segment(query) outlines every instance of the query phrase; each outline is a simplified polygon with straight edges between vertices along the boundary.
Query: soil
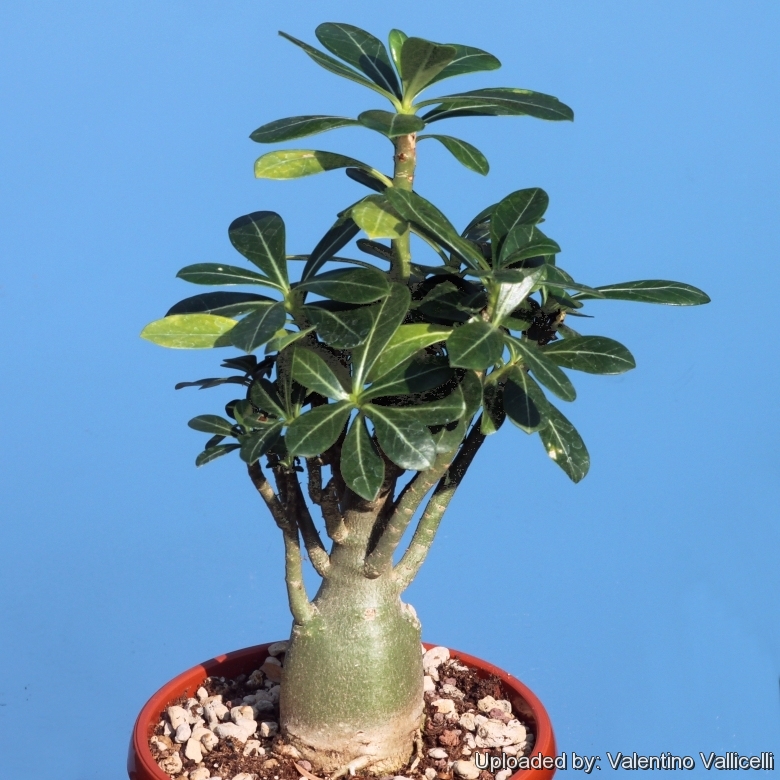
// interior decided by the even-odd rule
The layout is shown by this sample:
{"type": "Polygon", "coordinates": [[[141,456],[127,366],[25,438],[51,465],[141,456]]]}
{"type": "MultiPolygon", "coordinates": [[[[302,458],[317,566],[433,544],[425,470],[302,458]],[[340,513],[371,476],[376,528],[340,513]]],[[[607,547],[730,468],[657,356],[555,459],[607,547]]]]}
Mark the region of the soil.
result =
{"type": "MultiPolygon", "coordinates": [[[[426,780],[425,769],[436,771],[436,780],[459,780],[451,771],[452,761],[470,758],[466,738],[473,734],[438,712],[431,702],[438,699],[451,698],[459,715],[470,710],[478,713],[477,701],[489,695],[496,699],[511,699],[497,676],[480,678],[475,671],[453,659],[439,666],[439,681],[436,685],[437,690],[425,692],[425,725],[422,732],[423,750],[414,769],[410,768],[417,756],[413,755],[409,766],[394,776],[399,779],[426,780]],[[455,685],[465,696],[461,699],[445,695],[440,689],[445,684],[455,685]],[[436,760],[427,755],[432,748],[444,748],[449,758],[436,760]]],[[[311,765],[305,761],[296,761],[280,752],[285,745],[281,736],[262,738],[259,731],[249,739],[257,740],[265,751],[264,755],[243,756],[245,744],[230,737],[222,739],[208,754],[204,750],[203,762],[198,764],[184,756],[184,745],[175,745],[183,764],[183,770],[172,777],[176,780],[186,780],[190,772],[200,767],[206,767],[214,777],[230,780],[240,773],[255,774],[258,780],[326,780],[313,774],[311,765]]],[[[243,697],[256,693],[259,688],[243,673],[234,679],[210,677],[202,684],[210,696],[221,695],[227,708],[241,705],[243,697]]],[[[529,754],[536,739],[533,720],[528,717],[530,711],[518,712],[515,706],[511,716],[524,724],[528,737],[517,753],[517,757],[529,754]]],[[[258,720],[279,722],[278,706],[274,711],[264,712],[258,720]]],[[[150,749],[156,761],[172,754],[172,749],[162,752],[150,743],[150,749]]],[[[166,712],[162,711],[154,735],[162,736],[166,712]]],[[[355,774],[356,780],[377,780],[376,776],[362,771],[355,774]]],[[[476,748],[481,753],[500,756],[501,748],[488,749],[476,748]]],[[[493,773],[482,769],[478,780],[494,780],[493,773]]],[[[169,705],[185,705],[187,700],[182,697],[169,705]]],[[[393,780],[393,776],[388,775],[378,780],[393,780]]]]}

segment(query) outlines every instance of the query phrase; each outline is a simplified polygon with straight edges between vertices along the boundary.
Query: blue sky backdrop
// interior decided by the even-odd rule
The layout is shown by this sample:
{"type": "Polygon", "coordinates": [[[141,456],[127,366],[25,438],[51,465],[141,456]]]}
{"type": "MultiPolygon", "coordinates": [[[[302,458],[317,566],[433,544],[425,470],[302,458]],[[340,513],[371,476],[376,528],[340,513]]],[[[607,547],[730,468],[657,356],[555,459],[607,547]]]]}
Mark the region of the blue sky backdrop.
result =
{"type": "MultiPolygon", "coordinates": [[[[184,264],[238,261],[225,230],[234,217],[260,209],[276,209],[287,221],[290,250],[305,254],[362,189],[338,172],[293,182],[256,181],[251,164],[265,150],[247,137],[264,122],[294,114],[352,115],[383,105],[376,95],[327,73],[275,33],[280,29],[313,43],[317,23],[344,20],[384,37],[389,29],[486,48],[503,61],[502,71],[464,78],[454,89],[515,85],[556,95],[576,110],[574,124],[515,118],[454,119],[447,130],[479,146],[493,166],[487,179],[465,170],[436,145],[422,145],[417,187],[462,227],[481,208],[520,187],[542,186],[551,197],[545,230],[563,246],[560,263],[584,283],[601,284],[644,278],[671,278],[695,284],[711,294],[712,304],[694,310],[594,301],[581,331],[618,338],[634,352],[638,368],[620,377],[575,376],[580,398],[565,410],[587,441],[593,463],[590,475],[576,487],[547,459],[537,439],[508,426],[488,441],[449,512],[428,562],[407,594],[423,621],[425,638],[485,657],[523,679],[541,697],[553,719],[561,750],[600,755],[617,752],[780,751],[780,590],[778,492],[778,353],[775,314],[780,253],[779,6],[773,2],[584,2],[505,0],[368,3],[348,0],[105,2],[27,2],[0,5],[0,361],[0,504],[2,508],[0,582],[0,777],[75,780],[121,779],[132,721],[153,690],[185,668],[221,652],[286,636],[290,623],[282,584],[282,541],[234,455],[195,470],[203,437],[185,426],[190,416],[220,410],[229,393],[173,389],[175,382],[213,375],[222,352],[167,351],[138,339],[140,329],[196,289],[173,277],[184,264]]],[[[380,136],[361,129],[345,129],[290,145],[345,152],[388,170],[391,148],[380,136]]]]}

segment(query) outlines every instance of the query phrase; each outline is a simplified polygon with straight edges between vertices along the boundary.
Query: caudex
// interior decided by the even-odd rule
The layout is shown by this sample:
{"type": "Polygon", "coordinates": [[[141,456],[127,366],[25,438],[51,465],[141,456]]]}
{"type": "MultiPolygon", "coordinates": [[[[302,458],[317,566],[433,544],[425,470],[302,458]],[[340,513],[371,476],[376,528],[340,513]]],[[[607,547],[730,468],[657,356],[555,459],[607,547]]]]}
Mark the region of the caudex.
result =
{"type": "Polygon", "coordinates": [[[422,98],[422,92],[451,77],[500,68],[497,57],[479,49],[457,44],[439,44],[392,29],[388,47],[371,34],[345,23],[324,23],[315,32],[328,54],[284,33],[280,34],[331,73],[362,85],[388,101],[392,110],[370,109],[353,118],[310,114],[272,121],[250,134],[257,143],[285,142],[339,128],[358,125],[385,136],[395,149],[392,175],[338,152],[285,149],[264,154],[254,163],[256,177],[283,181],[339,169],[371,192],[346,207],[308,255],[287,255],[284,222],[279,214],[263,210],[237,218],[229,227],[230,242],[255,268],[204,262],[182,268],[177,276],[196,285],[262,287],[264,293],[224,291],[202,293],[179,302],[141,333],[147,340],[171,348],[235,347],[245,354],[221,362],[235,374],[176,386],[237,385],[241,396],[227,403],[224,416],[205,414],[190,420],[189,427],[212,435],[195,461],[199,466],[236,450],[284,538],[287,591],[293,622],[281,693],[281,727],[284,738],[320,772],[336,776],[361,768],[380,775],[396,771],[408,764],[424,710],[419,620],[400,596],[420,569],[448,506],[482,444],[508,420],[526,434],[537,434],[550,458],[576,483],[587,474],[590,458],[580,435],[548,396],[571,403],[576,390],[564,369],[614,375],[635,367],[631,352],[610,337],[582,335],[569,325],[589,300],[614,299],[676,305],[698,305],[710,300],[700,289],[674,281],[644,280],[594,287],[577,282],[556,261],[561,247],[539,227],[549,203],[542,188],[520,189],[485,207],[460,233],[438,208],[413,189],[420,141],[440,142],[467,169],[487,175],[487,158],[471,144],[452,136],[423,132],[452,117],[527,116],[550,121],[573,120],[573,110],[554,97],[524,89],[494,87],[422,98]],[[314,599],[306,593],[302,573],[303,550],[323,581],[314,599]],[[412,540],[400,556],[399,542],[416,517],[412,540]],[[339,254],[362,232],[355,244],[363,259],[339,254]],[[311,513],[314,506],[321,512],[328,547],[311,513]],[[424,257],[412,256],[411,236],[419,238],[424,257]]]}

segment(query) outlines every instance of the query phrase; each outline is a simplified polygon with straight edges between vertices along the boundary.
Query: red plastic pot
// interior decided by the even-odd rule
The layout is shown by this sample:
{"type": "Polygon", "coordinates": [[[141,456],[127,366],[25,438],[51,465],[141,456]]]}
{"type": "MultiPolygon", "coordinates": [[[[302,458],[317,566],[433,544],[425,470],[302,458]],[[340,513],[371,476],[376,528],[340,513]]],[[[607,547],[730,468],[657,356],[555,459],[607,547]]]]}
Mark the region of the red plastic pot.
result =
{"type": "MultiPolygon", "coordinates": [[[[232,678],[242,673],[248,673],[262,665],[268,654],[269,643],[240,650],[212,659],[190,669],[167,683],[150,698],[138,716],[131,736],[128,758],[128,775],[131,780],[170,780],[169,776],[158,767],[149,748],[148,741],[159,720],[161,712],[173,701],[182,696],[191,697],[208,676],[232,678]]],[[[538,698],[524,685],[510,674],[487,662],[456,650],[450,650],[452,657],[477,670],[480,676],[497,675],[505,685],[515,713],[521,715],[522,719],[534,727],[537,734],[532,756],[552,757],[556,755],[555,739],[550,719],[538,698]]],[[[522,769],[513,775],[511,780],[550,780],[555,772],[555,768],[522,769]]],[[[435,646],[426,643],[424,647],[429,648],[435,646]]]]}

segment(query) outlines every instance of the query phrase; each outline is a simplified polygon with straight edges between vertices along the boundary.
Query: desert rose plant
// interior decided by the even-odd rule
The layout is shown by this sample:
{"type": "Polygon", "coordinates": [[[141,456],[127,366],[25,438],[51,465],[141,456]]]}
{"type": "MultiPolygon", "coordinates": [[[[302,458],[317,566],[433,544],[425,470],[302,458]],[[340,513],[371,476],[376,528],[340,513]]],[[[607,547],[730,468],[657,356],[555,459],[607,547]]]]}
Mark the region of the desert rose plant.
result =
{"type": "Polygon", "coordinates": [[[421,568],[449,503],[484,441],[510,420],[510,428],[537,435],[550,458],[576,483],[587,474],[590,458],[580,435],[549,397],[569,403],[576,391],[564,369],[614,375],[635,368],[631,352],[609,337],[581,334],[570,326],[589,299],[613,299],[691,306],[710,300],[700,289],[672,281],[634,281],[594,287],[576,281],[556,262],[560,246],[540,228],[549,202],[542,188],[520,189],[481,209],[461,232],[413,186],[419,141],[439,142],[467,169],[487,175],[489,163],[477,148],[457,138],[427,131],[454,117],[525,116],[552,121],[573,120],[572,110],[554,97],[523,89],[495,87],[422,98],[423,92],[454,76],[497,69],[500,61],[485,51],[459,44],[440,44],[391,30],[388,47],[369,33],[348,24],[326,23],[315,34],[328,53],[281,33],[325,70],[368,88],[389,102],[390,110],[370,108],[356,118],[310,115],[275,120],[250,135],[258,143],[284,142],[343,127],[360,126],[385,136],[394,148],[394,171],[385,173],[360,160],[330,151],[287,149],[266,153],[254,163],[257,178],[287,180],[339,169],[370,192],[345,207],[309,255],[288,255],[283,218],[270,210],[238,217],[228,228],[232,246],[254,267],[205,262],[184,267],[177,276],[196,285],[262,288],[263,292],[210,291],[182,300],[142,332],[145,339],[170,348],[234,347],[244,353],[221,362],[233,375],[180,384],[205,388],[226,384],[241,392],[225,406],[225,416],[204,413],[188,422],[191,428],[211,435],[195,462],[200,466],[235,450],[284,538],[286,588],[293,622],[279,702],[282,734],[320,772],[336,775],[364,768],[379,775],[398,770],[409,760],[424,708],[420,621],[400,596],[421,568]],[[304,553],[323,581],[314,599],[306,593],[302,573],[304,553]],[[417,523],[409,546],[401,553],[399,544],[413,519],[417,523]],[[340,254],[361,232],[356,244],[362,259],[340,254]],[[421,238],[423,257],[412,256],[410,236],[421,238]],[[324,521],[320,525],[311,514],[316,505],[324,521]]]}

